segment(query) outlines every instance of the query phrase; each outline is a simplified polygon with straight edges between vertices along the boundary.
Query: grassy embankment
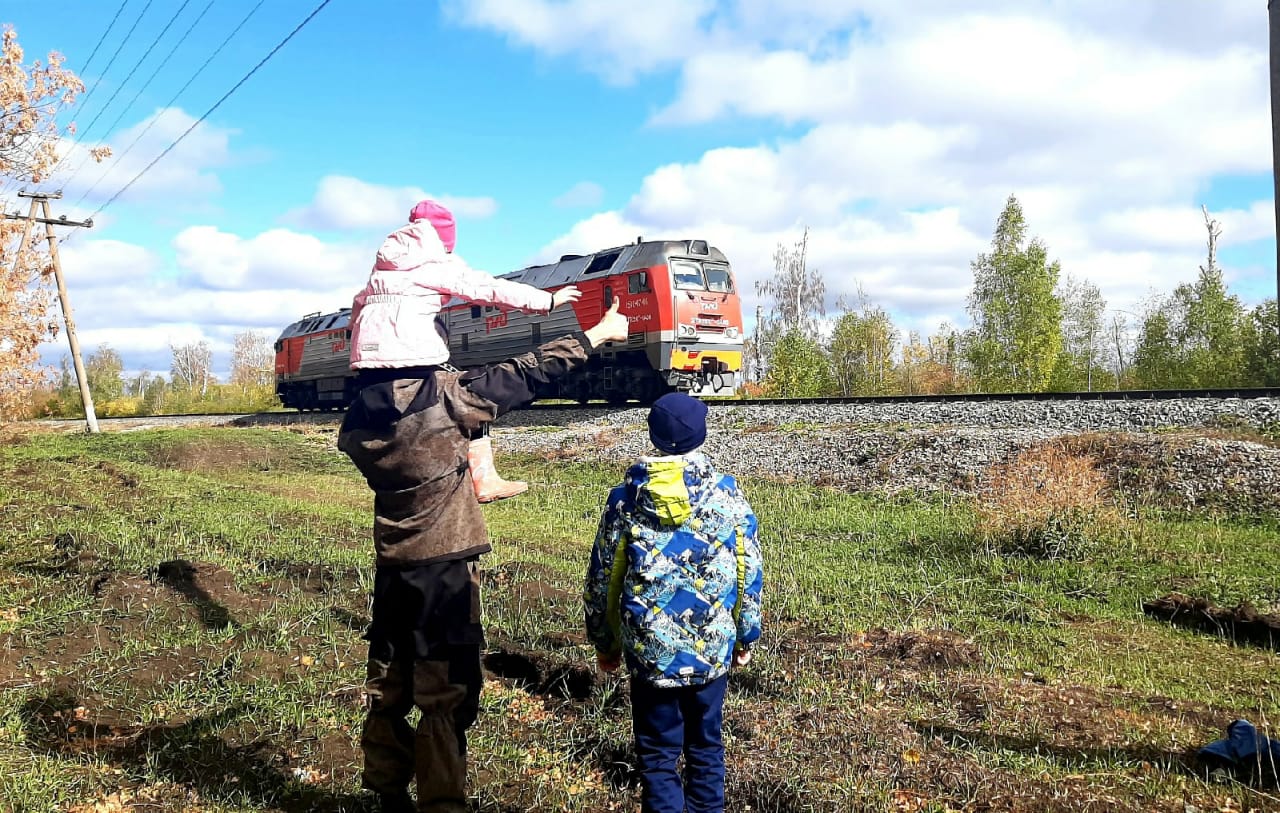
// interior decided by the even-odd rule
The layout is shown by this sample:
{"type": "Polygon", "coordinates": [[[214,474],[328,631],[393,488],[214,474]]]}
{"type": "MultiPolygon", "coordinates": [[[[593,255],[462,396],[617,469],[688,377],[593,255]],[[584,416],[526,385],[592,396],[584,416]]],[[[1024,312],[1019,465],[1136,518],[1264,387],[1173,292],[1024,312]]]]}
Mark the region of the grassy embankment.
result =
{"type": "MultiPolygon", "coordinates": [[[[1145,516],[1103,553],[1081,563],[993,556],[971,541],[973,510],[962,501],[885,499],[801,486],[748,482],[765,533],[767,634],[751,667],[736,674],[726,714],[730,809],[759,811],[844,810],[1157,810],[1280,809],[1280,797],[1198,777],[1189,754],[1238,716],[1272,724],[1280,715],[1280,659],[1274,649],[1244,645],[1146,619],[1140,602],[1176,590],[1230,606],[1244,600],[1272,608],[1280,598],[1280,546],[1275,522],[1145,516]]],[[[327,435],[265,430],[156,430],[94,437],[35,435],[0,449],[0,810],[201,810],[366,810],[370,800],[358,790],[363,630],[371,581],[367,491],[327,435]]],[[[507,457],[503,472],[533,481],[530,494],[486,509],[496,552],[485,559],[491,676],[472,740],[473,788],[479,810],[633,810],[625,682],[596,676],[580,630],[579,583],[604,492],[621,470],[507,457]]]]}

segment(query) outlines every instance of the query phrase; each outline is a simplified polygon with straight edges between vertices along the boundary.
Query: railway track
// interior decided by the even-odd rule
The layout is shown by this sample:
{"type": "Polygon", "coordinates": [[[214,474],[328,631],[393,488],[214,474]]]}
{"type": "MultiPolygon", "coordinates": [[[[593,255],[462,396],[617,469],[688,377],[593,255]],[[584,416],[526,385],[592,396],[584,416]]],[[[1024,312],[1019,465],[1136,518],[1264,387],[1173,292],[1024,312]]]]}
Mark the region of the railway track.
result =
{"type": "MultiPolygon", "coordinates": [[[[1280,399],[1280,387],[1237,387],[1222,389],[1150,389],[1104,390],[1100,392],[1034,393],[965,393],[942,396],[873,396],[842,398],[707,398],[708,406],[715,408],[740,407],[807,407],[811,415],[814,407],[890,407],[894,405],[999,405],[1003,403],[1038,403],[1042,405],[1097,402],[1128,403],[1134,407],[1141,403],[1188,401],[1261,401],[1265,399],[1280,399]]],[[[154,426],[201,426],[234,424],[239,426],[332,425],[342,419],[342,411],[314,412],[281,411],[250,414],[203,414],[151,415],[136,417],[100,417],[99,423],[113,430],[145,429],[154,426]]],[[[519,414],[535,415],[544,412],[575,412],[589,419],[627,410],[639,410],[646,407],[637,401],[614,406],[603,402],[539,402],[516,411],[511,417],[518,419],[519,414]]],[[[83,419],[31,421],[34,425],[57,431],[71,431],[83,429],[83,419]]]]}
{"type": "MultiPolygon", "coordinates": [[[[1245,388],[1101,391],[1026,393],[974,393],[927,395],[905,395],[793,398],[709,398],[704,400],[711,407],[737,406],[834,405],[927,403],[1099,401],[1209,399],[1239,399],[1280,398],[1280,387],[1245,388]]],[[[579,404],[575,403],[536,403],[523,408],[527,410],[552,409],[617,409],[638,407],[637,402],[614,407],[601,403],[579,404]]]]}
{"type": "MultiPolygon", "coordinates": [[[[1188,399],[1239,400],[1280,398],[1280,387],[1103,391],[1038,393],[982,393],[804,398],[759,398],[755,399],[709,398],[705,400],[712,408],[763,406],[794,406],[955,403],[1124,401],[1172,401],[1188,399]]],[[[99,418],[100,423],[124,427],[160,424],[170,425],[224,423],[263,425],[297,423],[325,423],[338,420],[342,412],[313,412],[282,411],[247,414],[205,413],[170,414],[120,418],[99,418]]],[[[600,401],[582,404],[575,402],[538,402],[525,407],[520,411],[579,411],[604,412],[643,408],[637,401],[615,406],[600,401]]],[[[82,424],[82,419],[41,420],[34,423],[56,427],[82,424]]]]}

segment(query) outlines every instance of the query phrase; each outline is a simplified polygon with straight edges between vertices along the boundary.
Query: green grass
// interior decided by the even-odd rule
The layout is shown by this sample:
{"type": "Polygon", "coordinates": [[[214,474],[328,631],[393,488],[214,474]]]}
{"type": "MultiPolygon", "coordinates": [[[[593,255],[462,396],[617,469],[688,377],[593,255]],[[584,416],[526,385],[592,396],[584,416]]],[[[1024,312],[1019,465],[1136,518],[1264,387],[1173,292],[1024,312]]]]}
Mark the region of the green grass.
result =
{"type": "MultiPolygon", "coordinates": [[[[1259,809],[1280,809],[1275,796],[1200,779],[1187,755],[1238,716],[1269,724],[1280,716],[1280,660],[1274,652],[1148,620],[1141,602],[1176,590],[1230,607],[1244,601],[1274,613],[1280,600],[1280,525],[1275,521],[1142,515],[1117,542],[1086,562],[994,557],[972,541],[973,511],[963,499],[858,496],[814,487],[747,481],[745,487],[760,517],[766,561],[766,633],[752,667],[736,674],[726,712],[731,808],[761,811],[1000,809],[1219,809],[1229,797],[1259,809]]],[[[116,799],[162,810],[368,810],[369,798],[358,791],[362,632],[371,582],[370,498],[361,478],[333,448],[331,434],[228,428],[149,431],[93,436],[36,435],[0,450],[0,811],[52,811],[116,799]],[[200,592],[161,577],[156,567],[179,559],[198,567],[200,592]]],[[[628,462],[602,467],[502,455],[503,474],[530,480],[530,493],[485,509],[495,551],[484,559],[489,647],[528,660],[536,680],[490,679],[471,750],[473,794],[479,810],[610,810],[634,805],[625,681],[595,676],[581,633],[580,582],[604,495],[628,462]]]]}

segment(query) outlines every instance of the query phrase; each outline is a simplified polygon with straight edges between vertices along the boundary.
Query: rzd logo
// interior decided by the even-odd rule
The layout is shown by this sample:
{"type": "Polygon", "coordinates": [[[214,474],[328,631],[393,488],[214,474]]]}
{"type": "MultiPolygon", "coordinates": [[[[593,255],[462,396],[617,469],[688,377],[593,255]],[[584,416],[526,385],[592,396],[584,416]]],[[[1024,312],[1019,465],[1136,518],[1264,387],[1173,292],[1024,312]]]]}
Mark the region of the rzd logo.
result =
{"type": "Polygon", "coordinates": [[[347,343],[345,339],[341,339],[333,342],[331,345],[331,352],[335,355],[347,351],[347,343]]]}
{"type": "Polygon", "coordinates": [[[486,317],[485,321],[486,329],[486,333],[490,333],[496,328],[506,327],[508,323],[508,316],[506,312],[500,312],[492,316],[486,317]]]}

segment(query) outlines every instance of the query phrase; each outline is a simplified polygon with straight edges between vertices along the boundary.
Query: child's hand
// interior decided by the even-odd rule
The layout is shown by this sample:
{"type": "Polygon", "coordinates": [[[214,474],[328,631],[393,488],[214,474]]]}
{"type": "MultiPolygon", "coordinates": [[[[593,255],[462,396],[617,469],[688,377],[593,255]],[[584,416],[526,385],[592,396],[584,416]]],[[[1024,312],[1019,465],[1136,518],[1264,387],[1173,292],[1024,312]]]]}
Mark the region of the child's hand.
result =
{"type": "Polygon", "coordinates": [[[552,293],[553,298],[552,305],[552,310],[564,304],[578,301],[581,296],[580,290],[575,285],[569,285],[552,293]]]}
{"type": "Polygon", "coordinates": [[[752,653],[750,649],[744,649],[746,648],[735,651],[732,662],[733,667],[743,667],[749,664],[752,658],[752,653]]]}
{"type": "Polygon", "coordinates": [[[620,667],[621,661],[621,654],[608,655],[601,653],[597,653],[597,663],[598,667],[602,672],[609,673],[613,673],[620,667]]]}

